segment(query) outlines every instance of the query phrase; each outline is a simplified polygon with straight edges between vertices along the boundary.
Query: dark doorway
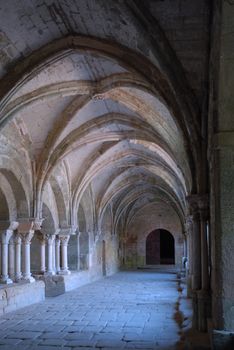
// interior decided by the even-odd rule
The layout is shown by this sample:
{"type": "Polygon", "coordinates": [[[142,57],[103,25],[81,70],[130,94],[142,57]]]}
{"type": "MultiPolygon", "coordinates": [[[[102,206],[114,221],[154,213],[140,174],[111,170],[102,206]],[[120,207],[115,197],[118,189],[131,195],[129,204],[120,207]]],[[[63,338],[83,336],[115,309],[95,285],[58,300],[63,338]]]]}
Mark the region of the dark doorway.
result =
{"type": "Polygon", "coordinates": [[[160,230],[160,264],[174,264],[175,262],[175,255],[174,242],[174,238],[171,233],[165,230],[161,229],[160,230]]]}
{"type": "Polygon", "coordinates": [[[166,230],[160,229],[152,231],[147,237],[146,242],[146,263],[147,265],[170,264],[174,264],[175,262],[175,257],[174,238],[171,233],[166,230]]]}

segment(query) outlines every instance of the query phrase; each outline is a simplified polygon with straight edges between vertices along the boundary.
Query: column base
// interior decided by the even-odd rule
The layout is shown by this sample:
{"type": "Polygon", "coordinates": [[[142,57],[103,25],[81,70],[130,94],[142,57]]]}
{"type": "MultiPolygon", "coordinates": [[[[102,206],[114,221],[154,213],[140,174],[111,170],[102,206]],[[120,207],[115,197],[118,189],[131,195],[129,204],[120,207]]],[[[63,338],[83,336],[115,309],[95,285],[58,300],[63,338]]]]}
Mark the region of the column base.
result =
{"type": "Polygon", "coordinates": [[[72,273],[68,270],[61,270],[57,273],[60,275],[69,275],[72,273]]]}
{"type": "Polygon", "coordinates": [[[212,336],[212,350],[233,350],[234,348],[234,332],[232,332],[221,330],[213,330],[212,333],[211,338],[212,336]]]}
{"type": "Polygon", "coordinates": [[[22,274],[19,274],[15,276],[15,282],[17,283],[21,281],[23,277],[22,274]]]}
{"type": "Polygon", "coordinates": [[[34,277],[30,276],[23,276],[21,280],[22,281],[24,281],[30,283],[36,282],[35,281],[34,277]]]}
{"type": "Polygon", "coordinates": [[[199,290],[198,292],[197,290],[198,309],[198,330],[201,332],[207,332],[208,329],[207,320],[210,316],[211,312],[211,302],[210,293],[207,291],[203,290],[199,290]]]}
{"type": "Polygon", "coordinates": [[[42,275],[46,275],[46,270],[40,270],[38,274],[42,275]]]}
{"type": "Polygon", "coordinates": [[[47,271],[43,273],[45,274],[43,275],[48,276],[54,276],[56,274],[55,271],[47,271]]]}
{"type": "Polygon", "coordinates": [[[195,290],[191,290],[192,305],[193,311],[192,324],[192,328],[196,329],[197,331],[198,327],[198,306],[197,291],[195,290]]]}
{"type": "Polygon", "coordinates": [[[0,282],[2,284],[11,284],[14,282],[8,277],[1,277],[0,282]]]}
{"type": "Polygon", "coordinates": [[[192,275],[188,274],[186,278],[187,282],[187,297],[192,298],[192,275]]]}

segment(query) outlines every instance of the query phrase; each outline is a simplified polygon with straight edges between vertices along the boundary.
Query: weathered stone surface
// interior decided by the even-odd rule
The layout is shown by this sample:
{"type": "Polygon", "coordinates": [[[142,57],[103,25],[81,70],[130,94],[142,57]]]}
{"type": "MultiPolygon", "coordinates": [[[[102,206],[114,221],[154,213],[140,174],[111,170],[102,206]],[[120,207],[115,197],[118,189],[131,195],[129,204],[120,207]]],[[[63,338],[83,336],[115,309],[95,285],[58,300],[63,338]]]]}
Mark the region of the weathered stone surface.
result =
{"type": "MultiPolygon", "coordinates": [[[[9,0],[0,4],[0,211],[0,223],[20,222],[18,231],[12,229],[10,242],[4,225],[0,225],[1,254],[0,271],[2,283],[19,282],[22,276],[32,282],[31,273],[45,281],[46,295],[55,296],[83,285],[113,274],[121,268],[147,267],[147,238],[152,231],[161,230],[154,262],[174,261],[177,271],[185,260],[190,295],[207,296],[207,303],[194,297],[194,325],[206,332],[209,300],[212,296],[212,328],[234,332],[233,245],[234,198],[233,133],[234,48],[233,1],[129,0],[123,1],[107,0],[25,1],[9,0]],[[166,229],[174,241],[174,256],[163,255],[163,239],[161,235],[166,229]],[[22,222],[38,224],[27,229],[22,222]],[[206,197],[206,209],[201,204],[200,199],[206,197]]],[[[21,284],[12,286],[18,294],[10,287],[1,287],[0,308],[3,313],[25,305],[20,288],[28,288],[26,301],[30,304],[42,297],[42,284],[34,294],[37,283],[29,287],[21,284]]],[[[131,324],[131,306],[125,316],[127,348],[148,348],[152,345],[146,335],[138,342],[141,321],[135,314],[135,324],[131,324]]],[[[99,322],[98,333],[110,316],[96,310],[95,314],[89,313],[86,320],[92,333],[92,318],[99,322]]],[[[43,346],[50,348],[55,338],[47,334],[39,345],[35,337],[35,348],[43,346]]],[[[80,312],[80,318],[73,312],[64,322],[73,321],[74,333],[84,315],[80,312]]],[[[109,338],[97,338],[95,346],[110,347],[109,338]]],[[[120,328],[124,327],[122,316],[113,311],[113,322],[120,322],[120,328]]],[[[163,338],[156,346],[171,346],[163,338]]],[[[77,339],[71,339],[71,346],[82,346],[77,339]]],[[[21,332],[20,324],[15,324],[15,337],[21,332]]],[[[121,348],[123,340],[117,338],[115,346],[121,348]]],[[[56,314],[45,315],[46,320],[57,318],[56,314]]],[[[116,324],[111,323],[108,329],[111,334],[116,324]]],[[[12,338],[12,345],[22,346],[12,338]]],[[[169,237],[165,249],[169,250],[169,237]]],[[[30,339],[25,345],[31,347],[30,339]]]]}
{"type": "MultiPolygon", "coordinates": [[[[167,346],[167,348],[173,348],[179,339],[178,333],[179,327],[174,319],[175,307],[179,294],[177,290],[177,275],[160,271],[141,272],[135,271],[133,272],[123,272],[87,285],[54,298],[48,298],[46,301],[3,316],[4,324],[4,331],[0,336],[0,344],[15,344],[26,347],[31,341],[31,347],[60,349],[61,347],[84,348],[95,348],[99,347],[115,349],[141,348],[154,349],[161,346],[167,346]],[[17,329],[14,320],[18,321],[22,329],[17,329]],[[22,339],[19,343],[15,339],[22,339]]],[[[182,310],[185,312],[191,327],[191,304],[186,298],[185,284],[181,284],[183,291],[182,298],[184,305],[182,310]]]]}
{"type": "Polygon", "coordinates": [[[45,298],[45,284],[41,281],[37,281],[39,282],[29,284],[27,283],[14,284],[10,286],[1,286],[0,291],[0,314],[2,315],[4,314],[35,303],[43,301],[45,298]]]}

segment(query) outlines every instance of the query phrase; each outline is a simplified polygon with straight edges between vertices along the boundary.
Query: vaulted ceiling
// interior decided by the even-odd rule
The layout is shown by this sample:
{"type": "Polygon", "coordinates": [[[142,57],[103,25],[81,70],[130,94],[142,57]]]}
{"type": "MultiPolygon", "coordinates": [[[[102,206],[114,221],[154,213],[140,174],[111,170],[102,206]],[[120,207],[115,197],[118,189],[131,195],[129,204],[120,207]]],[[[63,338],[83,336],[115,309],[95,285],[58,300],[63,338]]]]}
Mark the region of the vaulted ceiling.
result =
{"type": "MultiPolygon", "coordinates": [[[[68,170],[71,184],[73,211],[77,212],[80,200],[86,189],[91,183],[99,218],[103,215],[107,206],[111,203],[116,222],[123,213],[128,221],[144,206],[152,202],[168,202],[182,219],[185,209],[185,197],[199,187],[199,169],[201,160],[200,137],[201,130],[200,115],[202,98],[200,88],[204,81],[205,59],[202,55],[198,66],[194,67],[186,57],[191,54],[189,50],[185,51],[182,35],[184,28],[177,28],[173,39],[166,27],[164,32],[159,24],[167,26],[173,21],[169,8],[162,8],[172,2],[149,1],[148,13],[138,1],[44,1],[10,1],[0,3],[1,15],[5,10],[6,16],[1,16],[1,104],[0,115],[3,134],[9,120],[15,120],[22,135],[31,160],[36,164],[36,187],[39,200],[45,184],[56,171],[56,167],[62,162],[68,170]],[[176,35],[181,36],[182,41],[179,52],[176,35]],[[157,17],[160,13],[165,15],[157,17]]],[[[207,14],[202,1],[202,9],[193,3],[192,9],[180,10],[184,18],[184,27],[188,26],[195,37],[200,34],[199,27],[207,24],[207,14]],[[192,20],[200,15],[203,10],[202,20],[192,24],[192,20]]],[[[197,37],[197,59],[199,60],[200,46],[205,45],[205,38],[197,37]]],[[[180,14],[174,11],[174,20],[180,26],[180,14]]],[[[178,8],[180,1],[176,1],[178,8]]]]}

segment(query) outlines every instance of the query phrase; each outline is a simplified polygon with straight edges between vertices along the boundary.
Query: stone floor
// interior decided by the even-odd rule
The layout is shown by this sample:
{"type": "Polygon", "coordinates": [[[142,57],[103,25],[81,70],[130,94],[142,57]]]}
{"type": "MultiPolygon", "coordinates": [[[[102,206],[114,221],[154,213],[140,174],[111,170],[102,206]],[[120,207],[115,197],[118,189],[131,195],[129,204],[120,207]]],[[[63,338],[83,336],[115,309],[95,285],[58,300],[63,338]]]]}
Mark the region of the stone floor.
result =
{"type": "Polygon", "coordinates": [[[175,273],[163,273],[159,271],[137,271],[133,272],[120,272],[114,276],[108,277],[57,297],[47,298],[45,302],[33,305],[5,315],[0,319],[0,349],[41,349],[45,350],[68,349],[121,349],[183,349],[183,329],[188,328],[191,320],[191,310],[190,305],[185,296],[183,285],[175,273]],[[183,313],[179,308],[183,307],[183,313]],[[184,316],[187,311],[188,315],[184,316]]]}

